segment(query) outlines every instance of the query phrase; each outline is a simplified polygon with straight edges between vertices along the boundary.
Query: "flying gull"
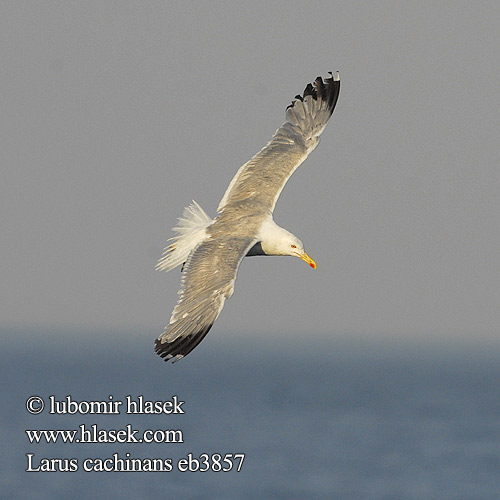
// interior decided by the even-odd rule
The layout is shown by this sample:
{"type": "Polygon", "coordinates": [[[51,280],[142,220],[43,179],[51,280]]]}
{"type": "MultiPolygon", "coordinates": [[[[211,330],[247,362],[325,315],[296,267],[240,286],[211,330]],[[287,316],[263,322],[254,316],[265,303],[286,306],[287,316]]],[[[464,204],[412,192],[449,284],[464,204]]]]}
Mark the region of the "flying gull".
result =
{"type": "Polygon", "coordinates": [[[318,145],[320,135],[325,128],[334,110],[340,92],[340,78],[338,72],[324,79],[320,77],[307,85],[302,96],[298,94],[286,110],[286,121],[276,132],[269,143],[236,173],[218,206],[216,219],[211,219],[194,200],[184,211],[173,231],[177,233],[159,261],[156,269],[168,271],[182,264],[182,276],[178,302],[164,331],[156,340],[155,352],[167,361],[175,357],[174,362],[187,355],[203,340],[222,310],[225,300],[233,294],[235,280],[240,263],[245,256],[262,255],[289,255],[298,257],[315,269],[317,263],[305,252],[302,242],[294,235],[277,225],[273,219],[273,211],[278,198],[286,182],[297,168],[318,145]]]}

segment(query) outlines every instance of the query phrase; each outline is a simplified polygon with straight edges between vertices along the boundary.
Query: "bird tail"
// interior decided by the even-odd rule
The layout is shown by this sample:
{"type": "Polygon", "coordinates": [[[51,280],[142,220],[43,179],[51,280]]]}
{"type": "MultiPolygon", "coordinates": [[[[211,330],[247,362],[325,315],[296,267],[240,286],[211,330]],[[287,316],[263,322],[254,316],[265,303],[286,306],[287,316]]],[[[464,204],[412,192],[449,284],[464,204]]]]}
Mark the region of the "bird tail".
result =
{"type": "Polygon", "coordinates": [[[178,234],[168,240],[173,242],[165,248],[162,256],[157,263],[156,270],[169,271],[179,265],[184,263],[192,250],[207,237],[206,229],[213,221],[194,199],[191,204],[184,209],[182,216],[178,219],[178,223],[172,230],[178,234]]]}

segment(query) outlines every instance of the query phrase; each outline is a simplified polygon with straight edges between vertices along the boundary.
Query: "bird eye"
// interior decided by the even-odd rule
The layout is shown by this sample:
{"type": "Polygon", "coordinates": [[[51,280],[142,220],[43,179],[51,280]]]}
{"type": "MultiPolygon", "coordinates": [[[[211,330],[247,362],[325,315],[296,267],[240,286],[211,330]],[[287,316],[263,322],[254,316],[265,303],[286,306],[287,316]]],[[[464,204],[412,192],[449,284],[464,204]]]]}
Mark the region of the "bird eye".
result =
{"type": "Polygon", "coordinates": [[[294,248],[295,250],[296,246],[297,245],[292,244],[291,247],[292,248],[294,248]]]}

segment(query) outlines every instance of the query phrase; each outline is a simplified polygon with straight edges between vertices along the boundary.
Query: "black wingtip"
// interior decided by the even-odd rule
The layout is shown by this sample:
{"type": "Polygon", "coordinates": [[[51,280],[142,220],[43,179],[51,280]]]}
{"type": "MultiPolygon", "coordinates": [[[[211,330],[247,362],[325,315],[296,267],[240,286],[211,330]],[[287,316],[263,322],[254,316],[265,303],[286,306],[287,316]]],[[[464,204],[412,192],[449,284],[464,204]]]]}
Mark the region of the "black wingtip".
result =
{"type": "Polygon", "coordinates": [[[335,78],[332,72],[329,72],[330,77],[323,79],[320,75],[315,79],[313,83],[309,83],[306,87],[302,95],[295,96],[295,99],[286,109],[292,108],[297,100],[303,101],[307,96],[311,96],[315,100],[320,99],[326,102],[331,115],[333,112],[337,102],[340,90],[340,79],[337,72],[335,78]]]}
{"type": "Polygon", "coordinates": [[[317,93],[316,90],[311,83],[309,83],[304,90],[303,94],[304,98],[309,95],[311,95],[316,101],[317,97],[317,93]]]}
{"type": "Polygon", "coordinates": [[[197,332],[189,335],[180,337],[171,342],[162,342],[159,337],[155,341],[155,353],[157,354],[167,362],[173,359],[173,363],[189,354],[205,337],[213,325],[211,324],[197,332]]]}

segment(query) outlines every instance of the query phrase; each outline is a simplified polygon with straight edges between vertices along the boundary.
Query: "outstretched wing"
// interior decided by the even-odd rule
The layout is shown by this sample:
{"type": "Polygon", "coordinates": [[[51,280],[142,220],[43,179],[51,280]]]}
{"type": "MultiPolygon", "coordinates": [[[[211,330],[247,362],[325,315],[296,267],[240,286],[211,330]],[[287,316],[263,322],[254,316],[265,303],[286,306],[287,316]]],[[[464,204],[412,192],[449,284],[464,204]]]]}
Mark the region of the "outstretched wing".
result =
{"type": "Polygon", "coordinates": [[[219,205],[218,211],[222,212],[229,205],[253,198],[261,204],[273,211],[277,200],[287,180],[318,144],[320,135],[326,126],[335,107],[340,92],[340,78],[338,72],[334,77],[331,72],[329,77],[324,80],[320,77],[306,87],[302,96],[297,95],[295,99],[288,107],[286,113],[286,121],[277,131],[269,143],[247,163],[242,166],[232,180],[219,205]]]}
{"type": "Polygon", "coordinates": [[[155,342],[155,352],[167,361],[173,357],[177,357],[176,361],[189,353],[203,340],[222,310],[225,300],[232,295],[237,272],[241,261],[256,240],[250,237],[235,238],[230,235],[224,239],[208,239],[199,244],[190,254],[183,270],[178,302],[173,311],[169,324],[155,342]]]}

